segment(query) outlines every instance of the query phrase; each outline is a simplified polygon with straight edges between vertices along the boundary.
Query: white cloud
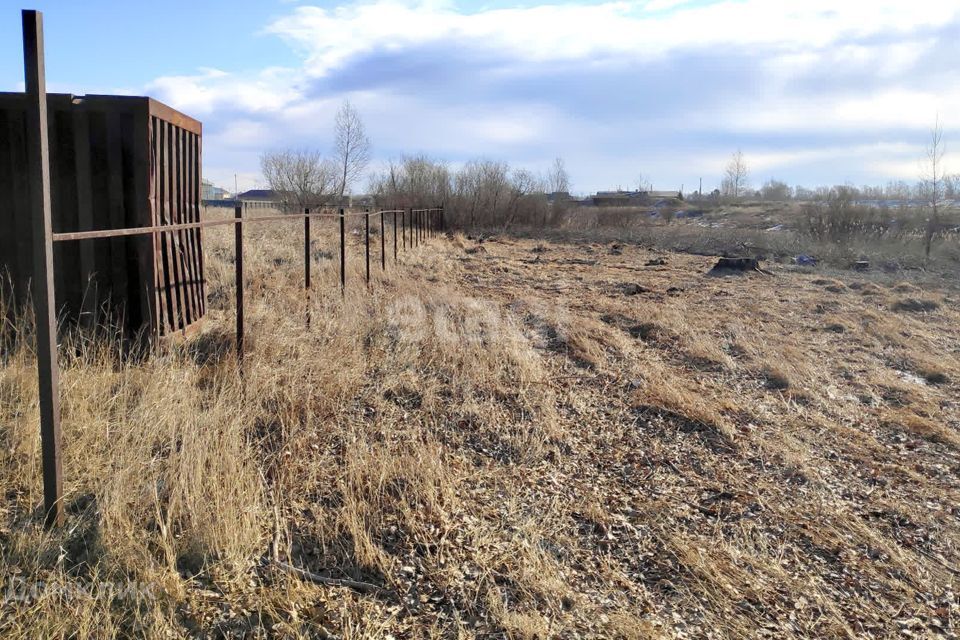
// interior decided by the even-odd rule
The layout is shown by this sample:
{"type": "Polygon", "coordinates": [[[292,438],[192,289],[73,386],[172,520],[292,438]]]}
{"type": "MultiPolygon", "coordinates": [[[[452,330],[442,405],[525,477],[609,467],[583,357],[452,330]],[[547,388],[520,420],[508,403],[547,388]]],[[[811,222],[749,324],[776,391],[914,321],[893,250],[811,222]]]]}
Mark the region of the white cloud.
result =
{"type": "Polygon", "coordinates": [[[564,154],[571,168],[581,166],[591,189],[605,186],[601,181],[630,183],[640,171],[656,170],[666,184],[720,173],[732,150],[742,145],[757,172],[789,178],[791,170],[834,172],[840,182],[848,175],[915,177],[917,146],[936,115],[960,114],[960,76],[954,72],[938,75],[923,68],[944,44],[938,30],[960,18],[957,0],[778,0],[723,0],[705,5],[684,0],[639,0],[588,5],[566,4],[465,11],[446,1],[375,0],[324,8],[298,5],[264,29],[284,40],[303,56],[300,68],[230,71],[211,69],[155,79],[147,90],[176,107],[214,124],[205,143],[220,150],[205,156],[221,167],[232,158],[250,164],[262,149],[278,146],[330,146],[333,112],[345,96],[362,112],[379,153],[386,157],[400,150],[432,153],[456,162],[481,154],[520,164],[564,154]],[[608,78],[609,89],[584,95],[580,106],[559,98],[560,92],[577,93],[577,85],[555,86],[536,80],[569,72],[577,78],[608,78]],[[467,76],[455,90],[430,73],[467,76]],[[647,68],[672,69],[651,82],[636,75],[647,68]],[[877,143],[886,133],[907,131],[907,140],[877,143]],[[371,55],[378,55],[378,69],[362,63],[371,55]],[[424,47],[428,47],[430,64],[421,66],[424,47]],[[792,137],[779,147],[770,140],[792,137]],[[692,58],[704,68],[687,66],[692,58]],[[398,75],[408,84],[390,82],[398,75]]]}
{"type": "Polygon", "coordinates": [[[394,0],[340,6],[331,10],[306,5],[267,26],[267,31],[285,38],[309,54],[308,71],[322,76],[350,57],[381,47],[392,48],[441,42],[494,49],[531,61],[578,59],[601,56],[658,56],[684,49],[771,47],[783,51],[803,51],[825,47],[845,38],[864,38],[886,33],[908,33],[921,28],[942,25],[959,12],[954,0],[882,0],[837,2],[833,0],[729,0],[702,6],[688,6],[675,2],[611,2],[594,5],[560,4],[464,13],[441,5],[406,3],[394,0]],[[655,9],[675,6],[673,11],[663,14],[649,14],[651,6],[655,9]]]}
{"type": "Polygon", "coordinates": [[[960,113],[960,89],[946,88],[939,91],[894,88],[864,91],[860,96],[840,95],[801,96],[785,95],[775,97],[753,106],[748,102],[732,104],[715,113],[716,120],[732,131],[759,133],[808,133],[812,132],[831,133],[880,132],[893,129],[910,129],[922,131],[932,126],[938,114],[960,113]]]}
{"type": "Polygon", "coordinates": [[[294,82],[295,75],[291,70],[273,67],[261,70],[252,74],[230,73],[216,69],[204,68],[194,75],[168,76],[158,78],[146,86],[147,90],[179,109],[202,116],[220,109],[254,112],[279,110],[298,99],[299,95],[294,82]]]}

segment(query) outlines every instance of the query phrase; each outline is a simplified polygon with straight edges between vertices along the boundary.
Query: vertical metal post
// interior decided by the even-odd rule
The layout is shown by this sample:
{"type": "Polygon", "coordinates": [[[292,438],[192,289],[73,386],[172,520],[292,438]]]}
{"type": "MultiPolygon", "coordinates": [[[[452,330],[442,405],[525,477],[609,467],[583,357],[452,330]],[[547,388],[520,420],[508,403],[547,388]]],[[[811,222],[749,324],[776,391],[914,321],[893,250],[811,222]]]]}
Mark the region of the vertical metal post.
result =
{"type": "Polygon", "coordinates": [[[310,328],[311,317],[311,240],[309,208],[304,208],[304,268],[305,284],[304,282],[306,304],[305,313],[306,327],[310,328]]]}
{"type": "Polygon", "coordinates": [[[243,211],[242,205],[236,205],[235,210],[235,282],[236,304],[236,354],[238,366],[242,374],[244,355],[244,306],[243,241],[242,225],[243,211]]]}
{"type": "Polygon", "coordinates": [[[385,222],[384,218],[385,214],[382,210],[380,213],[380,220],[381,256],[381,270],[385,271],[386,260],[385,253],[385,222]]]}
{"type": "Polygon", "coordinates": [[[370,226],[369,213],[366,211],[364,216],[365,222],[365,271],[366,283],[369,288],[370,281],[370,226]]]}
{"type": "Polygon", "coordinates": [[[29,186],[31,211],[33,223],[33,266],[32,291],[35,314],[37,351],[40,421],[45,522],[46,527],[60,526],[63,522],[63,501],[59,384],[53,268],[53,257],[47,103],[46,95],[43,28],[42,13],[24,9],[22,17],[25,83],[27,101],[29,186]]]}
{"type": "Polygon", "coordinates": [[[397,260],[397,212],[395,209],[393,212],[393,249],[395,263],[397,260]]]}
{"type": "Polygon", "coordinates": [[[340,273],[341,293],[344,294],[345,290],[345,221],[344,210],[342,207],[339,211],[340,237],[340,273]]]}

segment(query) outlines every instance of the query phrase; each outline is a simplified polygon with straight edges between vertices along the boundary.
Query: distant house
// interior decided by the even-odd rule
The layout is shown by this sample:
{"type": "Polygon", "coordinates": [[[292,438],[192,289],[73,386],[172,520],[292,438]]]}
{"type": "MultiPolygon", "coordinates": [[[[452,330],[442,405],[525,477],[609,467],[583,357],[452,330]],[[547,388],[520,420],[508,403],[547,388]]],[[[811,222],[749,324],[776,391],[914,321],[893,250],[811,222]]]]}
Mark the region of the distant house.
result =
{"type": "Polygon", "coordinates": [[[653,191],[644,192],[648,200],[654,202],[673,199],[680,200],[685,199],[681,191],[668,191],[657,190],[653,191]]]}
{"type": "Polygon", "coordinates": [[[260,202],[279,202],[280,198],[275,191],[267,189],[253,189],[241,193],[236,196],[236,199],[245,202],[253,201],[260,202]]]}
{"type": "Polygon", "coordinates": [[[617,190],[615,191],[599,191],[592,197],[593,205],[600,207],[635,206],[643,204],[641,197],[643,192],[637,191],[629,191],[617,190]]]}
{"type": "Polygon", "coordinates": [[[360,194],[356,195],[347,195],[343,197],[346,202],[343,206],[352,207],[360,207],[371,208],[375,206],[375,198],[373,195],[365,194],[360,194]]]}
{"type": "Polygon", "coordinates": [[[565,191],[559,191],[557,192],[552,192],[546,194],[547,201],[551,203],[560,203],[562,204],[569,203],[576,200],[575,199],[569,192],[565,191]]]}
{"type": "Polygon", "coordinates": [[[231,196],[226,190],[216,186],[211,181],[203,180],[201,184],[201,200],[220,200],[227,199],[231,196]]]}
{"type": "Polygon", "coordinates": [[[630,191],[618,190],[616,191],[598,191],[592,198],[594,206],[603,207],[610,207],[645,206],[657,204],[672,200],[683,200],[683,194],[678,191],[630,191]]]}

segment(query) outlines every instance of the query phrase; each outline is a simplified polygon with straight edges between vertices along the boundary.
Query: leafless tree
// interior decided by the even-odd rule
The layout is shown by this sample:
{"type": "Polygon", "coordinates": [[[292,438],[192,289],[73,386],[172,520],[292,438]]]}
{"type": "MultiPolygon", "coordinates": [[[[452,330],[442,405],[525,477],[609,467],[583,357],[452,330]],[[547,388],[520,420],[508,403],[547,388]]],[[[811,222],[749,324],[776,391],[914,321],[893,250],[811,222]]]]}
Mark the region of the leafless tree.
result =
{"type": "Polygon", "coordinates": [[[927,220],[925,232],[925,256],[929,259],[934,238],[939,231],[940,224],[939,205],[945,194],[945,182],[943,162],[945,150],[942,127],[937,116],[934,126],[931,130],[929,141],[926,151],[926,162],[924,180],[927,202],[930,212],[927,220]]]}
{"type": "Polygon", "coordinates": [[[725,170],[725,176],[723,182],[723,190],[724,194],[735,199],[740,197],[741,193],[745,190],[749,174],[748,168],[742,152],[739,148],[733,155],[725,170]]]}
{"type": "Polygon", "coordinates": [[[318,150],[286,150],[275,152],[264,152],[260,158],[261,171],[268,187],[276,193],[284,210],[289,211],[301,211],[305,208],[318,206],[325,203],[333,192],[336,185],[337,170],[332,161],[323,158],[318,150]]]}
{"type": "Polygon", "coordinates": [[[451,183],[450,171],[444,164],[435,161],[424,155],[402,157],[399,161],[391,160],[384,171],[374,174],[371,178],[369,185],[370,192],[376,197],[378,205],[391,209],[415,206],[434,206],[447,203],[450,199],[451,183]]]}
{"type": "Polygon", "coordinates": [[[792,190],[785,182],[771,178],[771,179],[764,183],[760,191],[763,199],[767,201],[776,201],[781,202],[790,200],[793,195],[792,190]]]}
{"type": "Polygon", "coordinates": [[[545,185],[541,178],[526,169],[517,169],[510,174],[505,207],[505,219],[503,228],[505,232],[516,222],[532,223],[536,220],[541,221],[546,206],[537,206],[546,202],[544,194],[545,185]],[[537,218],[535,214],[541,214],[537,218]]]}
{"type": "Polygon", "coordinates": [[[345,100],[336,115],[335,126],[335,156],[339,174],[338,183],[338,194],[341,201],[352,183],[361,177],[370,160],[371,152],[371,143],[365,132],[363,124],[359,114],[349,102],[345,100]]]}
{"type": "Polygon", "coordinates": [[[565,167],[565,162],[561,157],[557,157],[552,164],[547,176],[547,189],[552,193],[569,193],[570,187],[569,175],[565,167]]]}
{"type": "Polygon", "coordinates": [[[637,177],[637,187],[638,191],[645,192],[651,192],[653,189],[652,181],[651,183],[650,178],[642,173],[637,177]]]}

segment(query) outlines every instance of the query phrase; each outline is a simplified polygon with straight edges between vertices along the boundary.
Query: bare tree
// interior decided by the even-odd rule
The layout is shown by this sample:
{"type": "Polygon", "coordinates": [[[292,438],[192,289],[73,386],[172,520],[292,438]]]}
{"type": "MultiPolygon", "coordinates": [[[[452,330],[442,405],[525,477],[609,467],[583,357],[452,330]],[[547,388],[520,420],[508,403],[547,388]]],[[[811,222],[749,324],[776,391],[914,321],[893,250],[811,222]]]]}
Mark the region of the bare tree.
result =
{"type": "Polygon", "coordinates": [[[934,238],[939,231],[940,224],[939,209],[939,204],[945,195],[945,180],[943,162],[945,151],[942,126],[937,115],[934,126],[931,131],[926,153],[926,162],[924,183],[930,214],[926,222],[925,237],[924,241],[926,258],[929,259],[934,238]]]}
{"type": "Polygon", "coordinates": [[[741,193],[745,190],[749,174],[748,168],[742,152],[739,148],[733,155],[725,170],[725,175],[722,186],[724,194],[735,199],[740,197],[741,193]]]}
{"type": "Polygon", "coordinates": [[[569,193],[570,187],[570,183],[569,176],[565,167],[565,162],[561,157],[557,157],[552,164],[547,177],[547,187],[550,193],[569,193]]]}
{"type": "Polygon", "coordinates": [[[301,211],[305,208],[324,204],[334,190],[336,183],[337,171],[332,161],[323,158],[318,150],[286,150],[277,152],[265,152],[260,156],[261,171],[268,186],[278,196],[282,208],[287,211],[301,211]]]}
{"type": "Polygon", "coordinates": [[[637,187],[638,191],[645,192],[651,192],[653,188],[652,182],[648,179],[650,178],[642,173],[637,177],[637,187]]]}
{"type": "Polygon", "coordinates": [[[534,201],[533,196],[545,202],[543,193],[545,189],[543,181],[532,172],[525,169],[515,169],[509,177],[507,187],[507,195],[505,203],[505,219],[503,227],[504,233],[519,219],[527,223],[535,222],[532,214],[539,213],[543,215],[545,207],[538,207],[540,203],[534,201]]]}
{"type": "Polygon", "coordinates": [[[336,115],[335,128],[335,156],[339,174],[338,194],[341,201],[345,193],[353,182],[360,178],[369,162],[371,154],[371,143],[365,132],[363,124],[359,114],[349,102],[345,100],[336,115]]]}
{"type": "Polygon", "coordinates": [[[777,201],[781,202],[790,200],[793,195],[792,190],[785,182],[771,178],[771,179],[764,183],[760,190],[762,198],[767,201],[777,201]]]}

